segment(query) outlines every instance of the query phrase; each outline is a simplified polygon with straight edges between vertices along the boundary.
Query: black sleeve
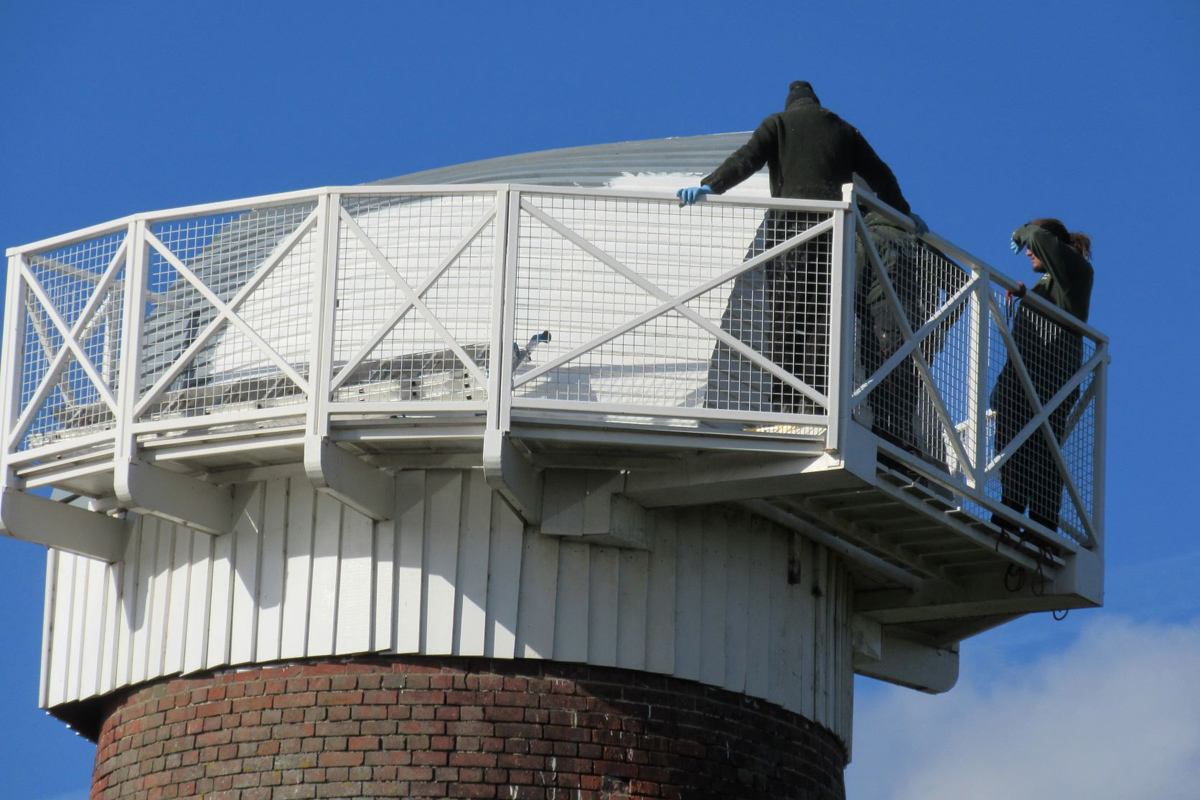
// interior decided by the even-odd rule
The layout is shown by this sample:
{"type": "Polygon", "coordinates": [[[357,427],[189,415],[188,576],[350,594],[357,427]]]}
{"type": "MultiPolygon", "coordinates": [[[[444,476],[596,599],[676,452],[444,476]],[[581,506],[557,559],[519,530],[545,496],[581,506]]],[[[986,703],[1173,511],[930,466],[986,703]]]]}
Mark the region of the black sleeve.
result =
{"type": "Polygon", "coordinates": [[[855,158],[854,171],[865,179],[879,198],[898,210],[906,214],[910,213],[911,209],[900,188],[898,182],[890,168],[876,153],[859,131],[854,129],[855,145],[855,158]]]}
{"type": "Polygon", "coordinates": [[[767,162],[770,156],[777,148],[776,117],[772,116],[763,121],[754,132],[748,142],[733,153],[715,170],[701,180],[702,184],[710,187],[715,194],[721,194],[737,185],[760,170],[767,162]]]}

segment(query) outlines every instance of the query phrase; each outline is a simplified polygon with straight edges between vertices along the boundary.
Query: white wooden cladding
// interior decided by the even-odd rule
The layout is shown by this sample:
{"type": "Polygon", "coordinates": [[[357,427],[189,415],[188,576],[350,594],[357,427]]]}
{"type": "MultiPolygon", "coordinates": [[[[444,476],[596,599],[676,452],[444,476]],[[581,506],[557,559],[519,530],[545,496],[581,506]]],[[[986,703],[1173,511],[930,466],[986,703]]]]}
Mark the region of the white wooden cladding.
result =
{"type": "Polygon", "coordinates": [[[238,521],[233,531],[217,538],[147,516],[136,523],[123,562],[110,564],[51,549],[41,704],[48,708],[160,677],[231,665],[368,653],[401,653],[551,659],[664,673],[767,699],[828,727],[849,743],[852,666],[849,643],[850,587],[842,562],[821,547],[799,539],[800,582],[787,583],[792,534],[762,519],[713,507],[652,512],[654,547],[649,551],[601,546],[528,528],[485,483],[478,469],[399,472],[396,515],[391,522],[374,522],[313,488],[301,477],[237,486],[238,521]]]}

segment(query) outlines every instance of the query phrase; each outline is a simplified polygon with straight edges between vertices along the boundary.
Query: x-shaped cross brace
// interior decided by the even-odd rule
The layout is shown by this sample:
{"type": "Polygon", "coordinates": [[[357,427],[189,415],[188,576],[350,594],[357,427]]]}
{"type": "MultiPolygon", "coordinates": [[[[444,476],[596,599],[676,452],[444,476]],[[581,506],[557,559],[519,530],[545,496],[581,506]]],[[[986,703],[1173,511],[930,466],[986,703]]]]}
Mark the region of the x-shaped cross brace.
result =
{"type": "Polygon", "coordinates": [[[133,418],[138,419],[175,379],[226,321],[242,331],[278,368],[306,394],[310,391],[308,382],[235,312],[266,278],[316,222],[319,213],[315,209],[297,227],[274,253],[237,292],[227,305],[148,229],[144,232],[146,241],[158,251],[217,311],[216,315],[135,406],[133,418]]]}
{"type": "Polygon", "coordinates": [[[441,276],[478,236],[488,223],[494,219],[496,211],[493,206],[451,250],[414,290],[409,285],[386,257],[374,244],[353,218],[344,208],[340,209],[340,216],[347,226],[406,296],[406,300],[348,361],[331,383],[329,392],[335,391],[347,381],[362,362],[411,310],[415,309],[438,333],[480,384],[486,384],[486,378],[480,368],[467,354],[421,299],[441,276]]]}
{"type": "Polygon", "coordinates": [[[9,439],[10,448],[21,439],[39,408],[46,398],[66,366],[68,354],[73,354],[105,402],[113,412],[117,414],[117,402],[106,382],[101,377],[78,341],[78,336],[87,326],[103,301],[114,276],[124,262],[127,249],[127,241],[122,241],[81,313],[72,326],[68,327],[23,257],[19,257],[18,261],[21,277],[37,298],[45,314],[63,338],[63,345],[53,360],[34,394],[19,418],[9,439]]]}
{"type": "Polygon", "coordinates": [[[815,403],[827,409],[829,398],[819,392],[686,305],[689,301],[746,272],[832,229],[834,224],[832,217],[792,237],[730,270],[678,296],[673,296],[526,200],[522,199],[521,208],[548,227],[658,300],[660,305],[628,320],[615,328],[514,380],[514,389],[670,311],[677,312],[756,365],[803,394],[815,403]]]}

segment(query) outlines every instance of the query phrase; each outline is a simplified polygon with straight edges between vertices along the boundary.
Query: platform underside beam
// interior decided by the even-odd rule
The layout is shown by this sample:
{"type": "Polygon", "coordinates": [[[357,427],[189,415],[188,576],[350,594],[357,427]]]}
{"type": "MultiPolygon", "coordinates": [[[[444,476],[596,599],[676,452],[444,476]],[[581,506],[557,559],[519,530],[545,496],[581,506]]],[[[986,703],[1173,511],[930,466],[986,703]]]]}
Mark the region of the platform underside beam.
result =
{"type": "Polygon", "coordinates": [[[128,524],[124,520],[47,498],[6,488],[0,498],[0,531],[15,538],[109,562],[119,561],[123,556],[129,534],[128,524]]]}
{"type": "Polygon", "coordinates": [[[221,534],[231,530],[233,515],[233,495],[229,487],[221,486],[138,461],[125,459],[115,463],[114,484],[117,501],[129,510],[154,516],[210,534],[221,534]]]}

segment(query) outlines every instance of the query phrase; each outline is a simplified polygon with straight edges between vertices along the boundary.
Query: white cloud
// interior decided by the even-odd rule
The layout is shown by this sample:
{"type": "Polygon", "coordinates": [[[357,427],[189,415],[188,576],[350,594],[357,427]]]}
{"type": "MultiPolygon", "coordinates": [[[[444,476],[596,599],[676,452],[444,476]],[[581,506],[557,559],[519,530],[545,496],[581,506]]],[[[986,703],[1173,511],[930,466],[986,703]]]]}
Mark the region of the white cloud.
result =
{"type": "Polygon", "coordinates": [[[1140,797],[1168,800],[1200,797],[1200,619],[1185,625],[1138,623],[1106,614],[1085,625],[1079,637],[1064,650],[1031,664],[972,663],[972,642],[964,646],[964,671],[958,687],[938,698],[898,689],[861,694],[855,720],[854,762],[847,773],[849,800],[938,800],[942,798],[996,800],[1033,796],[1055,799],[1121,800],[1140,797]]]}

